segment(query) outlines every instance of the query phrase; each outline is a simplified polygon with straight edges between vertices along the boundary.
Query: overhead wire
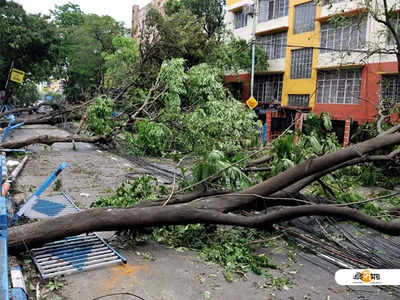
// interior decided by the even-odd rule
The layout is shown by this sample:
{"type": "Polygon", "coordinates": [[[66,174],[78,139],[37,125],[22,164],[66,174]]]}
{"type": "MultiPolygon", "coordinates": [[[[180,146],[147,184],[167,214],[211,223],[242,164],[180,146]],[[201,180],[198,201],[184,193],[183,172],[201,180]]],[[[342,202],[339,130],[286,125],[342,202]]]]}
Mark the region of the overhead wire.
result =
{"type": "MultiPolygon", "coordinates": [[[[297,45],[285,44],[287,45],[283,45],[283,47],[288,48],[310,48],[316,50],[323,50],[339,52],[346,52],[346,53],[350,52],[368,54],[394,54],[394,52],[385,50],[377,51],[373,51],[358,49],[343,49],[337,48],[323,47],[304,45],[297,45]]],[[[276,45],[279,43],[269,42],[257,42],[257,41],[254,43],[261,45],[276,45]]]]}
{"type": "Polygon", "coordinates": [[[102,296],[97,297],[92,299],[93,300],[103,299],[108,297],[115,296],[129,296],[137,298],[135,299],[145,300],[145,299],[139,296],[132,293],[126,292],[123,292],[119,293],[115,293],[109,294],[102,296]]]}

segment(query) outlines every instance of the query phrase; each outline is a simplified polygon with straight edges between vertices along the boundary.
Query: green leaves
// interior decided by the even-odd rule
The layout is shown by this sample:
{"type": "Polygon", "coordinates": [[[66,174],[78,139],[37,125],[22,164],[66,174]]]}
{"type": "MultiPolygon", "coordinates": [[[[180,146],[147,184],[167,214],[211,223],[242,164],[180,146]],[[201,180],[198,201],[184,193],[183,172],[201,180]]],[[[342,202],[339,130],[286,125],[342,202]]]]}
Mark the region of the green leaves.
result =
{"type": "Polygon", "coordinates": [[[184,71],[184,67],[185,59],[179,58],[163,62],[159,75],[161,83],[165,87],[166,91],[161,97],[164,104],[166,113],[175,114],[179,113],[181,110],[181,96],[184,96],[186,93],[186,85],[187,75],[184,71]]]}
{"type": "MultiPolygon", "coordinates": [[[[107,68],[105,65],[105,57],[109,54],[113,53],[115,49],[113,42],[114,38],[125,33],[123,26],[109,16],[100,16],[93,14],[88,15],[83,13],[78,6],[72,4],[68,4],[57,8],[53,13],[55,20],[59,27],[60,35],[62,38],[61,51],[66,56],[61,67],[61,73],[67,79],[64,89],[69,101],[77,101],[84,97],[92,96],[102,90],[105,84],[104,80],[110,79],[110,73],[108,78],[104,78],[107,68]]],[[[125,55],[118,55],[118,58],[125,58],[120,62],[116,62],[116,57],[109,57],[110,62],[111,75],[122,77],[115,72],[116,64],[121,65],[125,67],[126,59],[125,55]]],[[[128,46],[121,41],[115,41],[121,47],[128,46]]],[[[110,81],[106,83],[110,86],[110,81]]]]}
{"type": "Polygon", "coordinates": [[[122,35],[118,35],[112,39],[112,44],[115,49],[113,53],[103,52],[102,55],[104,57],[106,70],[105,75],[105,83],[106,87],[111,88],[116,88],[127,85],[129,83],[136,81],[136,71],[137,65],[139,58],[139,47],[135,40],[129,37],[126,37],[122,35]]]}
{"type": "MultiPolygon", "coordinates": [[[[215,66],[220,70],[221,74],[228,72],[235,73],[246,70],[250,72],[252,60],[252,47],[244,40],[236,38],[233,36],[228,36],[225,40],[220,42],[213,50],[214,50],[207,58],[208,63],[215,66]]],[[[268,70],[268,57],[262,47],[256,45],[255,66],[256,71],[264,71],[268,70]]]]}
{"type": "Polygon", "coordinates": [[[187,73],[188,77],[187,82],[187,97],[189,101],[189,105],[200,104],[209,101],[220,100],[225,98],[226,91],[223,86],[219,70],[209,65],[203,63],[192,67],[187,73]]]}
{"type": "MultiPolygon", "coordinates": [[[[255,113],[247,108],[241,103],[233,99],[227,92],[222,83],[222,79],[217,69],[206,64],[197,65],[185,72],[185,61],[181,59],[174,59],[163,62],[159,75],[159,80],[152,86],[161,92],[155,96],[158,102],[151,107],[159,110],[157,123],[145,120],[138,122],[135,128],[137,133],[136,150],[152,155],[160,155],[172,151],[178,151],[184,153],[191,152],[195,155],[204,155],[213,149],[227,153],[233,153],[252,145],[251,140],[256,140],[257,133],[254,129],[255,113]]],[[[132,139],[128,138],[129,143],[132,147],[132,139]]]]}
{"type": "Polygon", "coordinates": [[[164,151],[166,150],[172,137],[172,133],[170,129],[162,124],[157,123],[145,120],[138,122],[136,126],[137,132],[136,140],[135,140],[137,148],[144,153],[155,156],[162,156],[164,151]]]}
{"type": "Polygon", "coordinates": [[[319,117],[313,114],[304,121],[303,132],[290,132],[280,137],[273,142],[272,152],[275,158],[272,164],[272,174],[277,174],[309,158],[338,150],[340,147],[335,134],[329,131],[332,130],[332,126],[329,115],[324,113],[319,117]],[[298,135],[298,143],[295,142],[295,136],[298,135]]]}
{"type": "Polygon", "coordinates": [[[208,225],[192,224],[183,226],[169,226],[156,229],[153,232],[154,239],[171,247],[182,249],[190,249],[199,251],[200,257],[207,261],[213,262],[221,265],[224,269],[224,277],[231,283],[234,279],[234,273],[244,275],[246,272],[251,271],[259,275],[265,273],[265,268],[276,268],[264,254],[255,254],[255,249],[251,247],[251,241],[261,238],[265,238],[265,233],[254,229],[238,228],[218,228],[208,225]]]}
{"type": "MultiPolygon", "coordinates": [[[[8,77],[8,72],[12,62],[14,59],[14,67],[22,70],[26,72],[25,81],[29,81],[35,83],[46,81],[50,75],[54,74],[55,68],[62,58],[60,51],[61,40],[56,26],[49,21],[48,17],[41,15],[36,15],[26,14],[22,6],[12,1],[1,1],[0,6],[1,15],[0,22],[0,86],[3,88],[8,77]]],[[[11,93],[22,87],[10,82],[11,93]]]]}
{"type": "Polygon", "coordinates": [[[219,178],[216,180],[216,183],[225,186],[229,187],[234,190],[239,190],[251,186],[252,183],[249,177],[248,177],[236,166],[230,166],[231,164],[226,158],[223,152],[217,150],[213,150],[208,154],[203,157],[193,168],[192,173],[194,181],[197,182],[209,177],[213,175],[222,170],[224,170],[219,174],[219,178]]]}
{"type": "Polygon", "coordinates": [[[126,180],[122,184],[115,192],[113,196],[102,198],[93,203],[92,203],[91,207],[128,207],[133,206],[142,201],[150,200],[155,199],[158,185],[157,179],[148,175],[144,175],[132,181],[126,180]]]}
{"type": "Polygon", "coordinates": [[[113,113],[114,103],[111,99],[107,98],[97,98],[95,102],[89,106],[86,124],[87,129],[92,132],[98,135],[106,135],[110,134],[114,124],[112,117],[113,113]]]}

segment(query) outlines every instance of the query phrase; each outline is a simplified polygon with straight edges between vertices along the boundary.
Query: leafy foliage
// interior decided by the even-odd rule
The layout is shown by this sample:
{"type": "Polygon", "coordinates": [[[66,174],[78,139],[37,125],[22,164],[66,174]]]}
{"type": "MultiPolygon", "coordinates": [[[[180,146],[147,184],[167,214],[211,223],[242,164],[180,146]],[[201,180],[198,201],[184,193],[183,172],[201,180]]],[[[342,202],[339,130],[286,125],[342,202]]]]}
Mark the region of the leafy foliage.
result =
{"type": "Polygon", "coordinates": [[[128,83],[135,82],[136,73],[137,65],[136,65],[139,58],[138,44],[131,38],[126,37],[122,35],[118,35],[112,39],[112,44],[115,49],[113,53],[104,52],[103,55],[105,62],[106,73],[105,74],[105,83],[106,87],[111,88],[116,88],[127,85],[128,83]]]}
{"type": "Polygon", "coordinates": [[[184,10],[171,16],[163,15],[155,9],[150,9],[145,20],[145,25],[139,34],[141,59],[138,68],[138,72],[140,79],[139,85],[150,87],[155,80],[156,76],[159,71],[162,64],[165,60],[176,58],[184,58],[188,67],[204,62],[215,45],[215,40],[209,39],[204,31],[202,25],[190,11],[184,10]]]}
{"type": "Polygon", "coordinates": [[[232,188],[234,190],[239,190],[250,186],[252,183],[249,177],[247,177],[237,166],[229,167],[232,164],[226,158],[222,152],[217,150],[213,150],[208,154],[193,167],[192,172],[194,182],[200,181],[221,171],[220,176],[215,183],[232,188]],[[220,171],[224,169],[227,170],[220,171]]]}
{"type": "Polygon", "coordinates": [[[88,111],[86,126],[88,130],[96,134],[101,135],[106,135],[110,134],[112,129],[114,125],[112,118],[113,113],[114,103],[111,99],[107,98],[97,98],[94,103],[89,106],[88,111]]]}
{"type": "Polygon", "coordinates": [[[68,2],[67,4],[63,5],[55,5],[55,9],[54,10],[50,10],[52,16],[53,16],[55,24],[59,26],[64,28],[72,26],[78,26],[83,24],[84,23],[84,19],[83,15],[85,14],[81,10],[79,5],[68,2]]]}
{"type": "Polygon", "coordinates": [[[144,175],[132,181],[127,180],[123,182],[121,186],[117,188],[117,189],[113,195],[109,197],[105,197],[98,200],[91,204],[91,207],[128,207],[133,206],[137,204],[142,201],[150,200],[154,200],[156,192],[159,192],[157,179],[148,175],[144,175]]]}
{"type": "Polygon", "coordinates": [[[172,132],[167,127],[162,124],[158,124],[154,122],[144,120],[138,122],[136,126],[137,132],[136,140],[135,141],[135,145],[141,153],[144,153],[155,156],[159,156],[167,149],[169,142],[172,137],[172,132]]]}
{"type": "Polygon", "coordinates": [[[299,137],[299,144],[296,144],[295,139],[295,133],[289,133],[281,137],[273,142],[272,154],[274,155],[274,159],[272,163],[272,173],[277,174],[301,162],[314,156],[318,156],[330,152],[337,150],[340,148],[334,133],[329,134],[322,138],[315,129],[309,134],[297,134],[299,137]]]}
{"type": "Polygon", "coordinates": [[[122,25],[109,16],[100,16],[92,14],[86,14],[81,11],[78,5],[69,3],[65,5],[57,6],[52,12],[54,20],[62,34],[62,51],[66,58],[64,62],[60,67],[62,74],[67,80],[64,89],[69,101],[77,101],[83,98],[99,93],[103,93],[105,71],[106,72],[104,56],[115,51],[113,44],[113,38],[126,32],[122,25]]]}
{"type": "MultiPolygon", "coordinates": [[[[245,40],[240,40],[226,34],[223,24],[218,21],[222,16],[216,11],[223,7],[223,1],[219,0],[206,1],[178,0],[169,0],[165,7],[167,14],[163,15],[155,9],[150,9],[143,27],[138,35],[140,40],[140,51],[141,55],[138,70],[141,85],[148,87],[155,79],[157,73],[163,61],[175,58],[183,58],[188,68],[205,63],[218,69],[221,76],[226,72],[237,72],[241,70],[249,70],[251,66],[251,49],[245,40]]],[[[256,47],[256,69],[265,71],[268,67],[266,52],[260,47],[256,47]]]]}
{"type": "Polygon", "coordinates": [[[202,24],[205,31],[209,37],[214,37],[218,38],[221,37],[225,30],[224,25],[225,10],[224,8],[225,4],[225,0],[168,0],[165,5],[165,10],[168,16],[177,13],[178,13],[184,9],[188,10],[197,17],[202,24]]]}
{"type": "Polygon", "coordinates": [[[264,237],[265,233],[254,229],[238,228],[226,229],[228,228],[218,228],[197,224],[182,226],[171,226],[159,228],[153,231],[153,236],[156,241],[163,243],[178,250],[190,249],[199,251],[200,257],[208,261],[220,264],[224,269],[224,274],[227,281],[234,281],[233,273],[235,273],[243,275],[250,270],[257,274],[266,274],[264,268],[277,268],[274,264],[270,263],[267,257],[262,254],[256,254],[254,249],[251,245],[251,241],[264,237]]]}
{"type": "Polygon", "coordinates": [[[25,80],[22,84],[18,86],[18,89],[16,89],[13,96],[12,97],[12,102],[15,106],[20,107],[32,105],[35,102],[40,98],[40,95],[37,87],[35,83],[30,80],[25,80]]]}
{"type": "Polygon", "coordinates": [[[156,116],[160,122],[140,121],[135,128],[138,138],[137,147],[145,153],[153,155],[175,151],[197,155],[204,155],[213,149],[228,153],[232,153],[252,144],[251,142],[257,134],[253,128],[256,117],[253,111],[246,109],[244,105],[233,98],[222,85],[222,81],[217,69],[205,64],[194,66],[185,72],[183,59],[174,59],[163,63],[159,76],[161,91],[156,102],[152,101],[152,107],[147,109],[152,112],[159,112],[156,116]]]}
{"type": "Polygon", "coordinates": [[[19,100],[31,102],[31,100],[24,91],[17,92],[18,89],[29,89],[33,91],[31,83],[37,83],[45,80],[54,73],[54,67],[59,63],[62,58],[62,53],[60,52],[61,40],[56,26],[49,21],[48,17],[39,15],[26,14],[22,6],[12,1],[6,1],[2,0],[0,3],[1,16],[0,21],[0,86],[2,90],[5,85],[12,61],[14,61],[14,67],[22,70],[26,72],[25,81],[28,82],[21,86],[11,82],[10,85],[10,95],[14,94],[18,96],[19,100]]]}
{"type": "Polygon", "coordinates": [[[161,99],[165,108],[165,112],[174,116],[181,112],[181,96],[186,95],[186,87],[187,75],[184,70],[184,59],[180,58],[168,61],[165,61],[162,65],[159,75],[161,83],[166,88],[166,92],[162,94],[161,99]]]}
{"type": "MultiPolygon", "coordinates": [[[[245,40],[239,39],[233,36],[228,36],[215,47],[213,52],[207,57],[207,63],[225,72],[237,73],[245,70],[250,72],[252,60],[252,47],[245,40]]],[[[255,70],[260,72],[268,70],[268,59],[267,55],[262,47],[256,44],[255,61],[255,70]]]]}

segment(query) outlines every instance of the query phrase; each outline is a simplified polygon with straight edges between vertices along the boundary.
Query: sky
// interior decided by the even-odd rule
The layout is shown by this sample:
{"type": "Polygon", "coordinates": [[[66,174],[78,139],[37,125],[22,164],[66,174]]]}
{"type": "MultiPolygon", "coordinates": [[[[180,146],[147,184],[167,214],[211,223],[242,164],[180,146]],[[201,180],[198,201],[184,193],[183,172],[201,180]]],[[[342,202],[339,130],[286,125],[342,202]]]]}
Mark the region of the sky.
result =
{"type": "Polygon", "coordinates": [[[83,12],[90,14],[91,13],[99,15],[108,15],[112,17],[118,21],[125,23],[125,27],[130,28],[131,26],[131,18],[132,6],[136,4],[142,7],[150,2],[150,0],[117,0],[105,1],[83,0],[13,0],[22,5],[27,13],[36,13],[49,14],[49,10],[54,9],[56,5],[62,5],[70,2],[74,4],[78,4],[83,12]]]}

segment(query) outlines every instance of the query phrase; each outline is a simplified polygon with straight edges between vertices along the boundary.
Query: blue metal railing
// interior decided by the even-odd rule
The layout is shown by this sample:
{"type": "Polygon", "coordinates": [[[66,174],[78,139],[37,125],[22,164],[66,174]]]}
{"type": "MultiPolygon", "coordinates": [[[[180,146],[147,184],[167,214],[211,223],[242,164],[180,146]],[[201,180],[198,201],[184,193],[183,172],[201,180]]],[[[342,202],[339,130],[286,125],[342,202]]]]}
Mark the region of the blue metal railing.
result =
{"type": "MultiPolygon", "coordinates": [[[[8,229],[7,222],[7,205],[5,197],[0,196],[0,272],[1,276],[0,287],[0,299],[9,299],[9,295],[8,272],[8,248],[7,244],[8,240],[7,227],[8,229]]],[[[0,161],[0,171],[4,170],[3,169],[3,163],[1,158],[0,161]]],[[[0,174],[0,187],[2,184],[2,177],[0,174]]]]}
{"type": "Polygon", "coordinates": [[[24,122],[23,122],[13,125],[14,122],[15,124],[15,118],[13,114],[6,116],[9,121],[9,123],[7,127],[5,129],[2,135],[1,142],[1,143],[5,142],[6,139],[10,131],[14,129],[18,128],[24,125],[24,122]]]}
{"type": "Polygon", "coordinates": [[[67,164],[66,162],[62,162],[48,177],[39,187],[27,200],[25,203],[14,216],[10,222],[9,221],[9,226],[10,226],[16,222],[23,213],[26,206],[29,202],[35,198],[40,197],[43,192],[50,186],[61,172],[66,168],[67,164]]]}

